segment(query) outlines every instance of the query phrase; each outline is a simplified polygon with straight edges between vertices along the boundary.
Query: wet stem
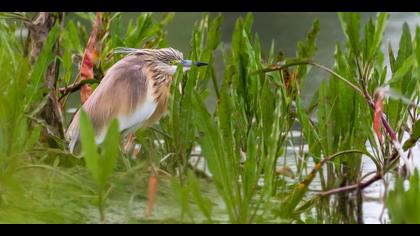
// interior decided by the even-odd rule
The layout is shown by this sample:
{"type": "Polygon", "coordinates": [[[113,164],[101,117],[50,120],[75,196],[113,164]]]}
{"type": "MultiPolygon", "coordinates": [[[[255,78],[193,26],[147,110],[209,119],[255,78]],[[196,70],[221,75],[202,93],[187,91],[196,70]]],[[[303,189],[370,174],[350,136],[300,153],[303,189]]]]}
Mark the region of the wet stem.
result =
{"type": "Polygon", "coordinates": [[[105,222],[105,218],[104,203],[104,199],[103,192],[101,189],[98,195],[98,208],[100,216],[100,222],[103,223],[105,222]]]}
{"type": "Polygon", "coordinates": [[[100,223],[105,223],[106,219],[105,208],[105,203],[106,199],[110,192],[113,188],[113,186],[112,185],[107,188],[105,187],[100,187],[98,193],[98,207],[100,218],[100,223]]]}
{"type": "MultiPolygon", "coordinates": [[[[366,69],[362,75],[361,84],[363,89],[362,90],[351,82],[335,72],[323,65],[310,61],[308,64],[315,66],[324,70],[328,72],[344,82],[354,89],[357,92],[365,98],[365,100],[370,107],[375,111],[375,106],[373,98],[369,94],[365,85],[364,84],[366,81],[366,77],[368,73],[369,69],[366,69]]],[[[382,179],[385,173],[385,172],[378,170],[371,178],[364,182],[361,182],[357,184],[335,189],[321,193],[322,196],[325,196],[337,193],[349,191],[359,190],[359,191],[369,186],[375,182],[382,179]]],[[[394,131],[389,124],[386,118],[386,116],[382,111],[381,116],[381,120],[383,125],[385,129],[389,135],[393,144],[396,139],[396,135],[394,131]]]]}
{"type": "MultiPolygon", "coordinates": [[[[374,110],[375,108],[374,100],[373,99],[369,94],[365,86],[363,86],[363,90],[362,90],[351,82],[335,72],[324,65],[318,64],[312,61],[308,61],[307,64],[317,67],[326,71],[337,78],[341,80],[347,84],[351,87],[357,92],[364,97],[369,106],[374,110]]],[[[381,116],[381,120],[384,127],[390,137],[392,142],[396,141],[396,135],[394,130],[390,126],[385,114],[382,112],[381,116]]],[[[366,74],[363,75],[366,76],[366,74]]]]}
{"type": "MultiPolygon", "coordinates": [[[[365,83],[366,77],[369,73],[369,69],[366,69],[363,73],[359,72],[362,77],[361,82],[362,90],[358,85],[354,84],[347,79],[342,76],[326,66],[315,62],[312,60],[300,60],[296,61],[282,65],[275,65],[258,72],[280,71],[281,70],[292,66],[303,65],[310,65],[316,67],[325,71],[332,75],[336,78],[340,80],[352,88],[356,92],[363,97],[371,109],[375,109],[374,99],[370,96],[364,83],[365,83]]],[[[370,178],[367,181],[352,185],[330,190],[322,193],[319,195],[325,196],[342,192],[358,190],[364,189],[379,180],[381,180],[389,168],[384,168],[384,170],[379,170],[370,178]]],[[[390,137],[393,145],[396,140],[396,135],[394,130],[390,126],[385,114],[382,111],[381,118],[382,124],[390,137]]],[[[390,158],[392,160],[397,160],[398,155],[390,158]]],[[[394,153],[399,153],[394,146],[394,153]]]]}
{"type": "MultiPolygon", "coordinates": [[[[364,97],[369,106],[373,109],[375,109],[375,105],[373,99],[369,94],[365,86],[362,86],[363,90],[359,88],[359,87],[348,80],[331,69],[321,64],[316,63],[312,60],[302,60],[304,61],[299,61],[279,66],[274,66],[268,69],[262,71],[262,72],[266,72],[280,70],[289,67],[299,65],[309,65],[314,66],[327,72],[345,83],[362,96],[364,97]]],[[[396,135],[394,131],[389,124],[384,113],[382,113],[381,119],[383,125],[390,137],[392,141],[396,141],[396,135]]],[[[366,76],[366,73],[363,73],[362,76],[366,76]]]]}

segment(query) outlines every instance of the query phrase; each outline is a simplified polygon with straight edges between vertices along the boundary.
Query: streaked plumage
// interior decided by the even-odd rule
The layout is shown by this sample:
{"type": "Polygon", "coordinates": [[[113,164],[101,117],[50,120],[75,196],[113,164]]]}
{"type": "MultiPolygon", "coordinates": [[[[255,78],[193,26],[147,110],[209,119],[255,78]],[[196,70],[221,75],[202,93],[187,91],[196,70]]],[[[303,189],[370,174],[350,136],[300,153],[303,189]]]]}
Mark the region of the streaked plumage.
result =
{"type": "MultiPolygon", "coordinates": [[[[124,134],[135,131],[139,128],[151,126],[156,122],[165,114],[166,110],[172,76],[176,72],[177,63],[185,62],[182,53],[172,48],[166,48],[162,49],[123,49],[121,52],[129,54],[112,66],[107,72],[101,82],[82,107],[87,113],[93,125],[96,137],[96,143],[102,143],[106,133],[108,124],[115,118],[119,119],[120,127],[120,131],[124,134]]],[[[65,135],[69,141],[69,149],[73,153],[79,141],[79,111],[77,111],[65,135]]],[[[184,66],[184,70],[190,69],[184,66]]]]}

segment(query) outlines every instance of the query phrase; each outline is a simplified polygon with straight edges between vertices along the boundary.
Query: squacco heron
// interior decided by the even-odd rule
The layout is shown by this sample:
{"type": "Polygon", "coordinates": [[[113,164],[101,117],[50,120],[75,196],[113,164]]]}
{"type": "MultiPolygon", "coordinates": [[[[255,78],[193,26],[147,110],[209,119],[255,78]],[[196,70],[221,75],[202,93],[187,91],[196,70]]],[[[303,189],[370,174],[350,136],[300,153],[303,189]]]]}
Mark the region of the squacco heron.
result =
{"type": "MultiPolygon", "coordinates": [[[[124,136],[130,133],[134,133],[137,129],[151,126],[158,121],[166,113],[171,81],[179,63],[183,65],[183,70],[187,71],[193,66],[203,66],[208,64],[201,62],[193,62],[190,60],[184,60],[181,52],[172,48],[152,49],[137,49],[125,48],[118,51],[129,54],[111,67],[92,94],[83,105],[82,109],[87,112],[93,126],[95,134],[96,143],[101,144],[105,137],[108,126],[113,119],[118,119],[120,132],[122,132],[124,136]]],[[[66,137],[69,141],[69,149],[73,154],[79,145],[80,126],[79,123],[80,109],[74,116],[66,132],[66,137]]]]}

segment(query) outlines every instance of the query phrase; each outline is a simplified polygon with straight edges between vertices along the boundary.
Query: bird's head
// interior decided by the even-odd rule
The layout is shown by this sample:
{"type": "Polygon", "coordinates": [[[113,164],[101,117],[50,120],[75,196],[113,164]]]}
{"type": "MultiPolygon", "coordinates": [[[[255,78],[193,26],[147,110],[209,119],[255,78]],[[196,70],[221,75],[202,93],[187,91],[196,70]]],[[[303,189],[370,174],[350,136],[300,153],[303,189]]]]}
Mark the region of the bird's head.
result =
{"type": "Polygon", "coordinates": [[[202,62],[192,62],[194,61],[184,59],[182,52],[172,48],[150,49],[138,49],[124,48],[117,51],[118,52],[138,55],[142,56],[145,61],[149,62],[149,65],[155,70],[166,73],[171,75],[175,74],[177,68],[181,63],[184,71],[188,71],[191,67],[196,66],[204,66],[209,64],[202,62]]]}
{"type": "Polygon", "coordinates": [[[176,72],[178,65],[182,65],[184,71],[188,71],[191,67],[196,66],[204,66],[209,64],[202,62],[194,62],[190,60],[187,60],[183,58],[183,54],[179,51],[172,48],[163,48],[161,49],[156,49],[154,52],[155,61],[158,69],[172,75],[176,72]]]}

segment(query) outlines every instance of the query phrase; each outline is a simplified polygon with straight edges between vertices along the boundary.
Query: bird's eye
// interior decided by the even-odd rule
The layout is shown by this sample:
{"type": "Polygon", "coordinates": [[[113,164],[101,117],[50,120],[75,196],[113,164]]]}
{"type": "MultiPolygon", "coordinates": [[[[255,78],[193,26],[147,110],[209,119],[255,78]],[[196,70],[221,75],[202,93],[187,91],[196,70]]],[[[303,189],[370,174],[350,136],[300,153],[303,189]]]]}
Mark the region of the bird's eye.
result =
{"type": "Polygon", "coordinates": [[[171,65],[176,65],[180,62],[177,60],[170,60],[169,63],[171,65]]]}

